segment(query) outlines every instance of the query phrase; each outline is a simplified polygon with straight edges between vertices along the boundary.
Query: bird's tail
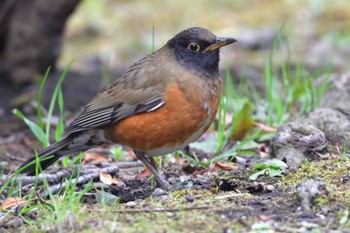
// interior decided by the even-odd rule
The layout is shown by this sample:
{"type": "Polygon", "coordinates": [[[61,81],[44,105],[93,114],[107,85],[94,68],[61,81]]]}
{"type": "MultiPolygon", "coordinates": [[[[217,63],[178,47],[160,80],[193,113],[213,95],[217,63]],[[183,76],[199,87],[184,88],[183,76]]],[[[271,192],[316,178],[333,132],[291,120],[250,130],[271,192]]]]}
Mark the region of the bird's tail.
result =
{"type": "MultiPolygon", "coordinates": [[[[51,165],[60,158],[67,155],[78,152],[85,151],[97,145],[101,145],[106,144],[107,140],[104,135],[104,131],[100,129],[94,130],[89,130],[82,132],[78,132],[70,134],[60,141],[51,145],[47,148],[42,151],[38,154],[39,160],[40,165],[43,170],[51,165]]],[[[36,157],[33,157],[24,162],[19,168],[18,171],[21,173],[25,173],[29,175],[35,175],[37,161],[36,157]]]]}
{"type": "MultiPolygon", "coordinates": [[[[67,137],[58,142],[51,145],[47,148],[42,151],[38,154],[39,162],[42,169],[43,170],[50,166],[51,165],[61,157],[68,154],[62,153],[70,151],[68,147],[73,142],[74,138],[75,137],[67,137]]],[[[19,173],[24,173],[30,175],[35,175],[36,168],[37,164],[37,159],[36,157],[32,157],[23,163],[17,170],[21,172],[19,173]]]]}

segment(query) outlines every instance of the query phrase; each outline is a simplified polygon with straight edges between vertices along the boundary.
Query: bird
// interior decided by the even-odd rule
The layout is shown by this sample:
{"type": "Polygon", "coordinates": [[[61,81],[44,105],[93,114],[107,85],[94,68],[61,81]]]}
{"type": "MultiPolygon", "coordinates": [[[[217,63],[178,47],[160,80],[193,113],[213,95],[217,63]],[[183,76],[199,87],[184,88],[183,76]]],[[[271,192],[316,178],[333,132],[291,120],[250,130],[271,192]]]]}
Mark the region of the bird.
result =
{"type": "Polygon", "coordinates": [[[113,83],[103,89],[88,103],[80,114],[65,128],[61,140],[52,144],[37,155],[27,160],[19,168],[17,172],[35,176],[38,156],[41,169],[46,169],[61,157],[82,152],[97,146],[115,144],[120,144],[130,147],[134,152],[137,158],[151,171],[162,188],[168,191],[173,189],[170,185],[158,172],[153,157],[167,154],[183,149],[190,143],[195,141],[204,134],[214,120],[219,104],[222,88],[222,79],[219,72],[220,48],[238,41],[231,37],[218,37],[208,30],[200,27],[192,27],[178,33],[159,49],[136,62],[120,77],[113,83]]]}

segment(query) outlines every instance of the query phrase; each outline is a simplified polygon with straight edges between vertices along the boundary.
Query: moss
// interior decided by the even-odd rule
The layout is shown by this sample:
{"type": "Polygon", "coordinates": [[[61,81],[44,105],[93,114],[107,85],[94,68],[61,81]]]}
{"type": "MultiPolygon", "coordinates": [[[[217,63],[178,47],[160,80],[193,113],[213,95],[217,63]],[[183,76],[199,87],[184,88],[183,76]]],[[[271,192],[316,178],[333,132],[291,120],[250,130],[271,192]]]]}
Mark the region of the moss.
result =
{"type": "Polygon", "coordinates": [[[350,171],[350,165],[347,160],[334,159],[324,160],[308,162],[303,163],[296,172],[291,172],[284,177],[277,183],[280,188],[286,189],[291,186],[296,188],[299,184],[304,182],[309,179],[315,179],[322,180],[325,184],[326,194],[318,196],[314,201],[317,206],[322,207],[329,204],[331,208],[347,207],[348,209],[350,206],[350,194],[348,188],[347,177],[350,171]]]}

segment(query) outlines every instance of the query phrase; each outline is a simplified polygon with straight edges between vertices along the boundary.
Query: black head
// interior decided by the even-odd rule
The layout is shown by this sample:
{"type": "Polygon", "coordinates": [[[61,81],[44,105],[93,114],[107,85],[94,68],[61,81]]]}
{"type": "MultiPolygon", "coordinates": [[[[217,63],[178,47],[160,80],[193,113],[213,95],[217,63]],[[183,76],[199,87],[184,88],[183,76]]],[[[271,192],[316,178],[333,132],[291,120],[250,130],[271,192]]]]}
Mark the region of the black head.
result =
{"type": "Polygon", "coordinates": [[[230,38],[221,38],[217,37],[209,31],[203,28],[194,27],[183,31],[179,33],[167,42],[168,47],[172,50],[176,58],[180,65],[191,71],[202,73],[215,74],[219,72],[218,67],[220,58],[219,51],[220,48],[226,45],[236,42],[237,40],[230,38]]]}

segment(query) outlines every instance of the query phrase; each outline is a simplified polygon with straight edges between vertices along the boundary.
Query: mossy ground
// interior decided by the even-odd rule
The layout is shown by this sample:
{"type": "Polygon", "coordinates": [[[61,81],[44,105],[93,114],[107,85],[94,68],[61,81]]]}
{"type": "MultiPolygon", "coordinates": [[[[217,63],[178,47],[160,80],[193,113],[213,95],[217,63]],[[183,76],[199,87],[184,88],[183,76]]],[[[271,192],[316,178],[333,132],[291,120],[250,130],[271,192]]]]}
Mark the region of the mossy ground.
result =
{"type": "Polygon", "coordinates": [[[323,232],[330,229],[337,230],[349,229],[348,211],[350,207],[350,192],[348,191],[350,168],[349,161],[341,159],[331,159],[318,161],[305,162],[295,171],[290,171],[283,177],[273,177],[262,176],[256,181],[250,181],[247,177],[252,172],[243,170],[215,173],[211,175],[211,189],[199,190],[194,189],[190,190],[180,189],[163,196],[156,197],[152,196],[143,200],[139,199],[132,203],[117,203],[111,206],[96,204],[79,203],[76,210],[68,211],[60,216],[55,216],[55,211],[47,211],[47,205],[41,205],[36,209],[27,213],[21,219],[13,213],[12,218],[19,218],[19,222],[26,220],[26,224],[20,223],[18,230],[30,232],[54,232],[58,231],[63,232],[74,230],[81,232],[217,232],[261,232],[265,230],[273,230],[277,232],[296,232],[303,229],[315,232],[323,232]],[[323,181],[325,185],[325,191],[308,202],[309,209],[304,208],[298,195],[297,188],[308,179],[323,181]]]}

